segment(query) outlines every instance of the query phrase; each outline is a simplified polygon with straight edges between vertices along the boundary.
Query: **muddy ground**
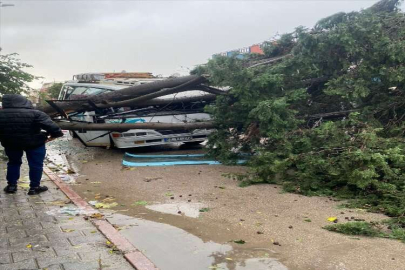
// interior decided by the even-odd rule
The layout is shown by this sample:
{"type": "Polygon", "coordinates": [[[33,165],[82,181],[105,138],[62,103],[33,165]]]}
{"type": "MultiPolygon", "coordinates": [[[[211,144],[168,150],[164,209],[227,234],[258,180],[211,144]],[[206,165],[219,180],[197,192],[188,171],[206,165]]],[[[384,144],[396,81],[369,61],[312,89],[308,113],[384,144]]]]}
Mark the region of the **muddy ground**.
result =
{"type": "MultiPolygon", "coordinates": [[[[405,244],[398,241],[378,238],[352,237],[327,231],[321,228],[331,223],[326,220],[330,217],[337,217],[340,222],[345,222],[349,219],[380,220],[387,217],[377,214],[369,213],[359,209],[343,209],[338,206],[342,203],[326,197],[307,197],[283,192],[278,185],[256,185],[242,188],[238,186],[238,182],[223,175],[229,173],[241,173],[245,171],[244,167],[233,167],[217,165],[123,168],[121,164],[125,151],[116,149],[83,148],[78,141],[70,141],[68,147],[64,142],[57,146],[80,171],[80,175],[72,187],[88,201],[98,200],[113,197],[120,206],[113,208],[120,213],[145,220],[168,224],[182,229],[204,241],[230,245],[235,249],[227,255],[228,260],[241,261],[251,258],[274,258],[290,269],[405,269],[405,244]],[[233,240],[244,240],[245,244],[236,244],[233,240]],[[197,211],[204,208],[203,212],[197,211]]],[[[130,151],[138,154],[200,153],[204,150],[197,148],[149,148],[130,151]]],[[[217,262],[224,262],[224,257],[217,262]]]]}

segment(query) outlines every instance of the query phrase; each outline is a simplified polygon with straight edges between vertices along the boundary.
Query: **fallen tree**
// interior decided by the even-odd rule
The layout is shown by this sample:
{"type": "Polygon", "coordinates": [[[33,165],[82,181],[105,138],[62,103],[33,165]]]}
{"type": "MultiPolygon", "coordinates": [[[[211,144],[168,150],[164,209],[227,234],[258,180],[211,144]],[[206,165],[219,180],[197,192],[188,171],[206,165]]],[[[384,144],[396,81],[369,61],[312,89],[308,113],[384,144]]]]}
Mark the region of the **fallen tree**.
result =
{"type": "MultiPolygon", "coordinates": [[[[161,95],[147,96],[164,90],[161,89],[171,89],[175,88],[178,91],[194,90],[193,88],[206,81],[206,77],[191,75],[189,76],[175,78],[149,83],[137,86],[130,87],[112,92],[88,97],[78,101],[53,101],[57,106],[66,113],[68,113],[94,110],[95,106],[100,108],[117,107],[123,107],[126,103],[123,101],[129,100],[143,96],[146,96],[143,101],[151,100],[153,97],[157,97],[161,95]],[[125,103],[120,104],[121,100],[125,103]],[[108,105],[109,103],[113,103],[113,105],[108,105]]],[[[50,115],[54,116],[60,114],[51,105],[47,105],[42,107],[39,107],[39,109],[50,115]]]]}
{"type": "Polygon", "coordinates": [[[195,70],[193,74],[208,74],[211,85],[232,87],[228,95],[218,97],[215,104],[208,107],[218,130],[210,138],[209,145],[211,154],[223,162],[232,162],[238,158],[235,149],[254,154],[250,161],[250,173],[237,177],[248,183],[281,183],[287,191],[310,195],[333,195],[345,198],[356,198],[350,204],[396,217],[393,223],[390,237],[405,240],[405,134],[405,42],[405,14],[398,9],[400,0],[382,0],[372,7],[359,12],[339,13],[321,20],[311,29],[299,27],[292,33],[285,34],[264,47],[266,56],[274,61],[262,60],[256,64],[235,58],[217,57],[204,66],[195,70]]]}

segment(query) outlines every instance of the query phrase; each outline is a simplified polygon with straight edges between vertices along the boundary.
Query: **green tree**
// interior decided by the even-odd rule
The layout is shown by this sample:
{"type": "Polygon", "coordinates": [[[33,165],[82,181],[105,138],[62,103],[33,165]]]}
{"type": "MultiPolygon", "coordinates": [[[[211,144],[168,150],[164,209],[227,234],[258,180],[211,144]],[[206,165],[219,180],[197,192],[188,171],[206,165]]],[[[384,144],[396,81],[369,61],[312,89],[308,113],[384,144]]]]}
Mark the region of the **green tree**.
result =
{"type": "Polygon", "coordinates": [[[61,89],[63,85],[63,83],[54,83],[52,86],[47,89],[48,97],[50,99],[57,99],[59,95],[61,89]]]}
{"type": "Polygon", "coordinates": [[[15,53],[11,54],[0,54],[0,95],[9,94],[13,94],[28,93],[31,88],[26,84],[38,78],[26,72],[24,69],[33,67],[31,65],[21,62],[19,58],[17,58],[18,54],[15,53]]]}
{"type": "Polygon", "coordinates": [[[251,172],[243,177],[249,183],[265,182],[283,184],[286,190],[309,195],[337,195],[343,197],[357,198],[360,205],[395,216],[405,216],[405,126],[403,122],[405,115],[405,14],[398,9],[399,0],[383,0],[370,8],[359,12],[339,13],[321,20],[311,29],[299,27],[267,45],[265,52],[269,58],[284,56],[281,60],[249,68],[249,60],[221,57],[216,58],[193,72],[208,74],[211,85],[231,87],[230,95],[218,98],[215,104],[206,109],[212,114],[218,130],[211,137],[209,144],[211,153],[224,162],[233,162],[237,152],[247,152],[253,154],[249,164],[251,172]]]}

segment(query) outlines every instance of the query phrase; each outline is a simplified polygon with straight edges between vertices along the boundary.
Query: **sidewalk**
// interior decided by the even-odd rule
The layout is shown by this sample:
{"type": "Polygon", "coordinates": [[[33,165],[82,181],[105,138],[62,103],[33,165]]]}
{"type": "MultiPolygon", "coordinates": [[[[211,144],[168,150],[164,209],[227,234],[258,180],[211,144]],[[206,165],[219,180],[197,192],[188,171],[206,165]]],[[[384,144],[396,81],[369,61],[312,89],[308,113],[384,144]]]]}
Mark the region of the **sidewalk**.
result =
{"type": "MultiPolygon", "coordinates": [[[[107,239],[93,226],[91,222],[84,219],[82,215],[75,215],[74,211],[71,213],[67,213],[69,209],[77,209],[74,205],[56,186],[44,173],[42,184],[49,186],[49,191],[37,196],[28,196],[25,187],[27,183],[20,183],[20,187],[16,194],[6,194],[2,191],[6,184],[5,177],[6,161],[0,159],[0,266],[0,270],[17,269],[62,269],[66,270],[109,269],[125,270],[134,268],[126,261],[122,255],[112,250],[107,239]]],[[[20,178],[27,180],[27,174],[26,161],[24,161],[20,178]]]]}

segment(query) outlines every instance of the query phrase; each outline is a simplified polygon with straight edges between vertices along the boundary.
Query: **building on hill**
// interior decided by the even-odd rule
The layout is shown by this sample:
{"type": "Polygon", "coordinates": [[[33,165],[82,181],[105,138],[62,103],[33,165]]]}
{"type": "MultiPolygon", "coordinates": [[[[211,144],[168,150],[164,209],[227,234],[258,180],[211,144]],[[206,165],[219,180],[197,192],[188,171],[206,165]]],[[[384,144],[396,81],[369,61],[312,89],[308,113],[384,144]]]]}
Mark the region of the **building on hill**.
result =
{"type": "Polygon", "coordinates": [[[231,57],[235,57],[240,59],[244,59],[246,56],[247,55],[256,54],[260,55],[264,55],[264,53],[263,49],[264,43],[260,43],[258,44],[254,44],[248,47],[245,47],[229,51],[225,52],[220,52],[222,53],[215,54],[212,56],[213,58],[221,56],[231,57]]]}

